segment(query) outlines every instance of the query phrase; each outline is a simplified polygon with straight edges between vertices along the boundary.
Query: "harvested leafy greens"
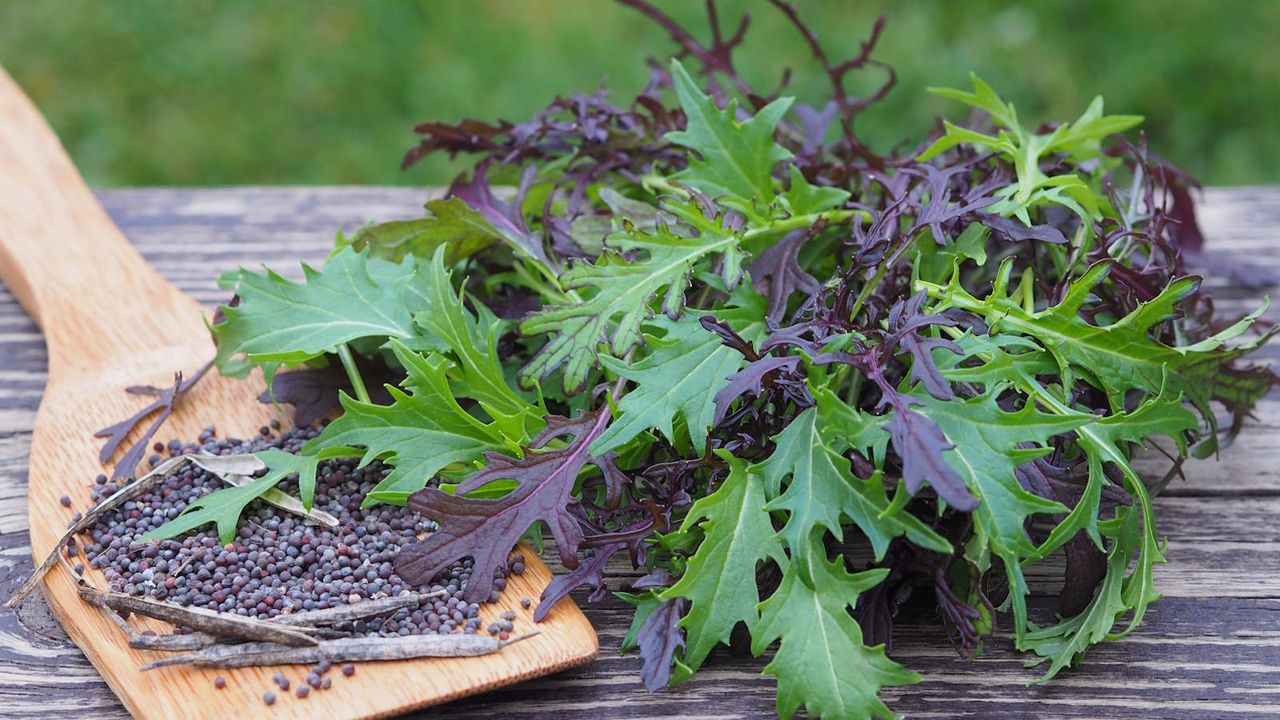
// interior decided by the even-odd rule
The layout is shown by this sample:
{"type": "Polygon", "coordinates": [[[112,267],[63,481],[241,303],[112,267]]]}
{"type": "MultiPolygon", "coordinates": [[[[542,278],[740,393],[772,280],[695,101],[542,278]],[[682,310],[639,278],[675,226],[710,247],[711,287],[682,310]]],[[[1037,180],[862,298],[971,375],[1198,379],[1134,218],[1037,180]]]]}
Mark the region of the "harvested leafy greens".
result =
{"type": "MultiPolygon", "coordinates": [[[[238,298],[213,328],[222,373],[262,372],[314,416],[343,384],[338,417],[296,459],[264,458],[275,477],[316,467],[315,457],[378,458],[395,468],[364,502],[406,504],[441,527],[400,554],[396,569],[414,583],[467,556],[484,580],[523,535],[548,529],[568,573],[550,585],[539,613],[579,585],[605,592],[603,574],[610,557],[624,555],[649,574],[626,594],[637,614],[626,645],[640,650],[649,689],[684,680],[744,626],[757,656],[772,648],[780,716],[889,717],[878,690],[919,680],[885,654],[897,605],[909,589],[932,594],[955,646],[974,653],[999,625],[1054,676],[1096,643],[1130,633],[1158,596],[1151,568],[1163,560],[1149,489],[1129,464],[1137,449],[1156,442],[1178,462],[1218,451],[1277,377],[1240,360],[1270,337],[1248,318],[1220,319],[1181,256],[1200,247],[1185,176],[1120,136],[1141,118],[1106,114],[1098,98],[1074,121],[1031,126],[976,76],[971,91],[937,90],[973,115],[963,124],[944,123],[927,142],[882,155],[858,139],[855,119],[894,85],[893,70],[869,57],[882,24],[849,60],[833,60],[787,2],[772,2],[799,30],[831,84],[831,98],[816,107],[748,86],[732,63],[747,24],[723,33],[711,6],[712,40],[705,45],[644,0],[624,0],[672,32],[679,59],[652,65],[652,81],[631,103],[615,105],[601,92],[558,99],[525,123],[424,123],[406,166],[433,152],[468,153],[478,160],[421,218],[396,220],[341,238],[329,259],[299,282],[243,269],[222,279],[238,298]],[[1059,552],[1067,558],[1060,622],[1042,626],[1028,619],[1026,568],[1059,552]],[[845,80],[866,70],[886,77],[870,97],[854,97],[845,80]],[[376,397],[365,380],[389,375],[400,379],[376,397]]],[[[223,528],[263,481],[210,496],[169,533],[211,520],[223,528]]]]}

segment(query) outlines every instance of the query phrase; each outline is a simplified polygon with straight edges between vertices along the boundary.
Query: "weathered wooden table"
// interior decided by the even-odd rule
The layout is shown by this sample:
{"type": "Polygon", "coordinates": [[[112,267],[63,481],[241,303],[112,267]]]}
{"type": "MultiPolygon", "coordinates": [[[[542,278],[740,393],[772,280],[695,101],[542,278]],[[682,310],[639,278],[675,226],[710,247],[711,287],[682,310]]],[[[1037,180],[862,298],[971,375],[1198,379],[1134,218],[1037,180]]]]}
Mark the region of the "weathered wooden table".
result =
{"type": "MultiPolygon", "coordinates": [[[[1123,641],[1093,649],[1080,669],[1065,672],[1047,686],[1026,686],[1037,672],[1022,668],[1023,658],[998,639],[977,662],[959,659],[931,618],[903,619],[896,636],[895,657],[924,675],[921,684],[884,693],[890,706],[907,717],[1239,718],[1280,716],[1280,420],[1280,392],[1261,404],[1257,416],[1221,461],[1197,462],[1156,501],[1161,534],[1168,538],[1168,564],[1157,568],[1157,584],[1167,597],[1153,606],[1143,627],[1123,641]]],[[[349,231],[369,220],[415,216],[425,196],[420,190],[371,188],[248,188],[187,190],[108,190],[99,195],[118,225],[160,272],[193,296],[210,305],[224,299],[214,276],[236,266],[266,263],[297,277],[297,259],[320,262],[338,229],[349,231]]],[[[584,608],[601,636],[601,658],[588,666],[422,713],[442,717],[773,717],[774,683],[758,673],[764,662],[720,653],[688,685],[648,695],[638,683],[639,660],[615,652],[629,621],[629,606],[614,599],[584,608]]],[[[33,566],[27,538],[26,471],[31,428],[44,385],[46,357],[41,335],[9,293],[0,287],[0,598],[9,596],[33,566]]],[[[0,717],[47,717],[74,712],[82,717],[119,718],[126,712],[38,601],[16,614],[0,613],[0,717]]],[[[1247,273],[1280,275],[1280,189],[1215,189],[1207,192],[1201,218],[1212,251],[1247,273]]],[[[1209,277],[1222,312],[1239,314],[1255,306],[1263,292],[1241,290],[1228,278],[1209,277]]],[[[613,590],[630,582],[630,568],[617,566],[613,590]]],[[[1273,343],[1262,357],[1280,358],[1280,343],[1273,343]]],[[[1052,592],[1052,577],[1042,577],[1041,585],[1052,592]]]]}

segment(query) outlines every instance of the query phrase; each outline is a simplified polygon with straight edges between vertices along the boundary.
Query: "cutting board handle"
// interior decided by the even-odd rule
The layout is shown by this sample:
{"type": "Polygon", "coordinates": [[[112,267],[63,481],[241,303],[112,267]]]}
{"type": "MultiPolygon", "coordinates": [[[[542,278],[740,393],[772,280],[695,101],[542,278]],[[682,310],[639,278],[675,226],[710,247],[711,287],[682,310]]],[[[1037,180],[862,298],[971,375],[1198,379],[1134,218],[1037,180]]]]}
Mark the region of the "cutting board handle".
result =
{"type": "Polygon", "coordinates": [[[199,307],[156,273],[127,241],[89,190],[44,118],[9,75],[0,67],[0,277],[44,332],[52,361],[104,362],[105,358],[127,356],[165,338],[159,327],[181,317],[180,327],[194,323],[197,333],[202,333],[199,307]]]}

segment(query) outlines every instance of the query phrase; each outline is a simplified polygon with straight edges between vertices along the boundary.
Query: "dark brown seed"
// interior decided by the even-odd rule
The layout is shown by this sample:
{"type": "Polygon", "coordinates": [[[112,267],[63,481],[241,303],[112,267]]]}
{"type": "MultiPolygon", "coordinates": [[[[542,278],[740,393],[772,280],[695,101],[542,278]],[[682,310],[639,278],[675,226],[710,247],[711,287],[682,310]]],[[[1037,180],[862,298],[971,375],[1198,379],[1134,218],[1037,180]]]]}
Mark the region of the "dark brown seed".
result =
{"type": "Polygon", "coordinates": [[[288,690],[290,686],[289,680],[280,672],[276,672],[273,676],[273,681],[283,690],[288,690]]]}
{"type": "Polygon", "coordinates": [[[221,676],[216,676],[213,682],[214,686],[218,689],[222,689],[226,687],[226,682],[225,678],[221,676]]]}
{"type": "Polygon", "coordinates": [[[72,502],[69,496],[64,495],[59,498],[59,502],[65,507],[71,507],[72,502]]]}
{"type": "Polygon", "coordinates": [[[523,598],[520,603],[522,608],[527,609],[531,607],[531,600],[528,598],[523,598]]]}
{"type": "Polygon", "coordinates": [[[355,674],[356,667],[352,664],[348,663],[343,665],[341,669],[342,674],[347,677],[350,677],[355,674]]]}
{"type": "Polygon", "coordinates": [[[304,685],[299,685],[295,691],[295,695],[299,698],[304,698],[308,697],[311,688],[307,685],[303,684],[304,685]]]}
{"type": "Polygon", "coordinates": [[[332,683],[331,678],[326,677],[321,680],[320,688],[326,690],[330,688],[332,683]]]}
{"type": "Polygon", "coordinates": [[[276,700],[276,696],[274,692],[268,692],[263,695],[263,702],[269,706],[274,704],[276,700]]]}

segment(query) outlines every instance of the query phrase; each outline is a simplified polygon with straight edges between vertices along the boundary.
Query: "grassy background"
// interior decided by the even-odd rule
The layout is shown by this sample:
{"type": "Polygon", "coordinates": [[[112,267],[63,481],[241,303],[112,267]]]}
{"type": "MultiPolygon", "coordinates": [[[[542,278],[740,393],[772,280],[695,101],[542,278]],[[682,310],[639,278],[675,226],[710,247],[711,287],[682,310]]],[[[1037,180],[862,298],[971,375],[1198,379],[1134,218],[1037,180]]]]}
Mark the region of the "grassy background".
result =
{"type": "MultiPolygon", "coordinates": [[[[604,78],[626,98],[643,84],[645,55],[665,55],[672,47],[661,31],[630,9],[599,0],[376,0],[360,3],[319,0],[138,0],[106,2],[99,0],[0,0],[0,61],[44,111],[90,182],[97,185],[324,184],[354,183],[443,184],[459,166],[440,158],[401,174],[399,157],[414,141],[411,124],[426,119],[525,118],[555,94],[592,89],[604,78]]],[[[860,120],[862,132],[880,147],[922,135],[940,111],[963,118],[963,111],[923,92],[928,85],[962,85],[972,69],[1017,103],[1025,122],[1074,117],[1096,93],[1105,95],[1110,111],[1144,114],[1151,146],[1211,184],[1280,183],[1280,76],[1276,40],[1280,35],[1280,3],[1269,0],[1050,0],[1021,4],[983,0],[843,1],[797,0],[833,54],[856,48],[877,15],[887,12],[890,21],[877,56],[897,67],[901,81],[888,100],[860,120]]],[[[822,82],[793,32],[761,0],[721,2],[726,19],[747,7],[755,17],[742,62],[748,76],[769,87],[783,64],[796,68],[795,94],[811,98],[822,82]]],[[[699,3],[657,0],[666,10],[705,31],[699,3]]]]}

